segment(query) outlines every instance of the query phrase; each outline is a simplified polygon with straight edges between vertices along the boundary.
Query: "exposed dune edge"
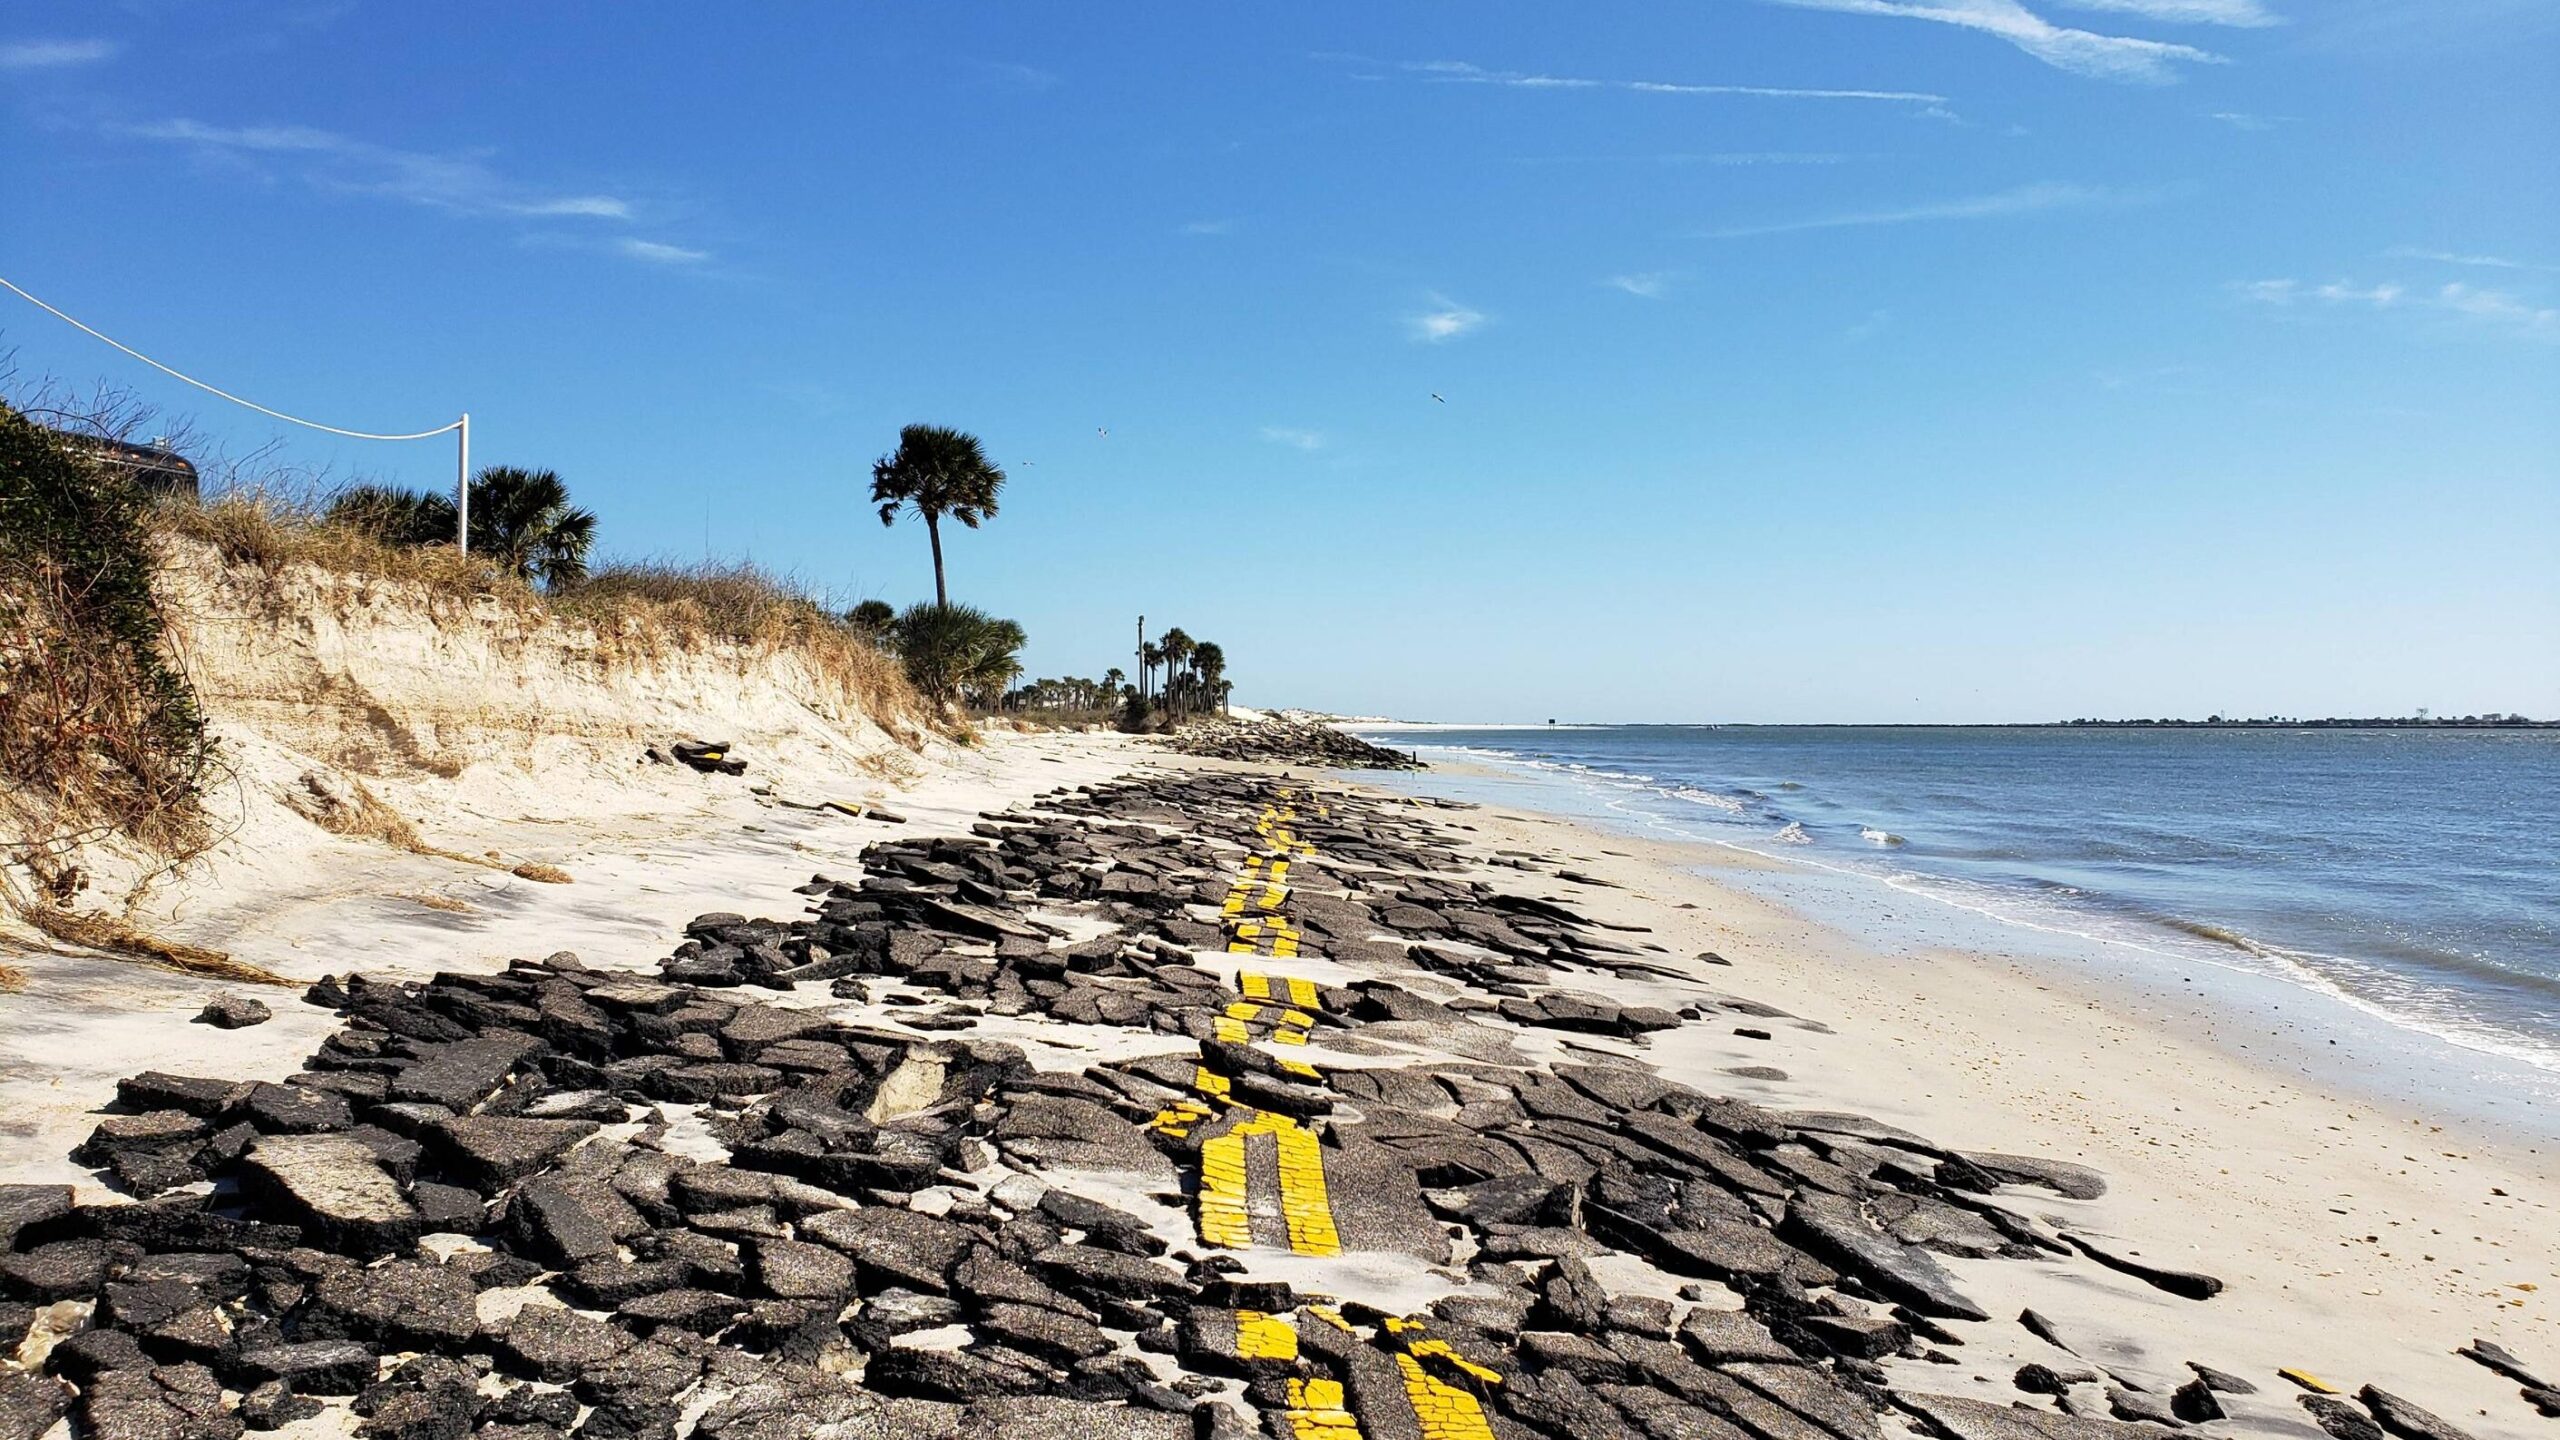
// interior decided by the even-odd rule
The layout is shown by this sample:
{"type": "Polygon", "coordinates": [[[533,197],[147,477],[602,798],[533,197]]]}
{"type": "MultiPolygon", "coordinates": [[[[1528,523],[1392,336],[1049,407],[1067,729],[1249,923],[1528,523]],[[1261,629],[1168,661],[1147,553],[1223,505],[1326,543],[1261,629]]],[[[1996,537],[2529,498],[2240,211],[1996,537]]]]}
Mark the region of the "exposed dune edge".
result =
{"type": "MultiPolygon", "coordinates": [[[[575,871],[574,854],[591,843],[678,828],[713,802],[768,786],[779,795],[858,801],[933,769],[958,748],[934,729],[926,706],[889,666],[847,667],[843,656],[784,637],[756,642],[723,638],[666,610],[616,613],[595,621],[564,616],[527,593],[462,594],[421,581],[345,572],[309,563],[229,563],[203,542],[165,537],[159,585],[174,654],[197,690],[220,750],[203,799],[212,845],[180,863],[105,839],[74,856],[83,887],[71,908],[217,952],[240,917],[280,898],[370,884],[389,852],[507,871],[529,863],[575,871]],[[647,748],[693,737],[733,742],[752,768],[743,779],[646,761],[647,748]]],[[[12,917],[0,923],[0,941],[45,949],[39,929],[12,917]]]]}

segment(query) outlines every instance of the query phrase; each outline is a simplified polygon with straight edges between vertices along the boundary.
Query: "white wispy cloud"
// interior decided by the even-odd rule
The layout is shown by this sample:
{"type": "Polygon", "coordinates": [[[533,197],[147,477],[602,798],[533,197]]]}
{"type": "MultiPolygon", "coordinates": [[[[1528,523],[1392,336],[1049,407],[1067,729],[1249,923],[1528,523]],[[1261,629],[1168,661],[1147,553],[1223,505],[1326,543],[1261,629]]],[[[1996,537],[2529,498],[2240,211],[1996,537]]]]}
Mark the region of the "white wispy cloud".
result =
{"type": "Polygon", "coordinates": [[[1235,222],[1229,218],[1193,220],[1181,226],[1181,234],[1195,236],[1223,236],[1233,233],[1235,222]]]}
{"type": "Polygon", "coordinates": [[[1408,317],[1407,324],[1413,338],[1420,341],[1438,343],[1461,337],[1481,327],[1490,319],[1485,314],[1435,293],[1429,298],[1433,309],[1408,317]]]}
{"type": "Polygon", "coordinates": [[[375,196],[461,214],[534,218],[597,218],[621,221],[633,218],[633,207],[623,198],[602,194],[552,193],[503,176],[476,154],[443,154],[406,150],[311,127],[279,125],[223,127],[182,118],[120,128],[120,133],[140,139],[185,145],[200,152],[243,161],[260,157],[298,161],[300,178],[322,188],[375,196]]]}
{"type": "Polygon", "coordinates": [[[1536,90],[1609,90],[1666,95],[1892,102],[1916,104],[1940,104],[1948,98],[1934,93],[1878,89],[1789,87],[1733,84],[1711,84],[1563,76],[1487,68],[1469,62],[1449,60],[1399,62],[1394,68],[1435,83],[1487,85],[1536,90]]]}
{"type": "Polygon", "coordinates": [[[2244,282],[2234,287],[2243,298],[2256,303],[2280,306],[2317,305],[2444,314],[2534,337],[2560,339],[2560,309],[2540,305],[2512,292],[2453,282],[2428,290],[2387,282],[2366,285],[2343,281],[2314,285],[2290,278],[2244,282]]]}
{"type": "Polygon", "coordinates": [[[700,263],[712,259],[710,252],[659,242],[624,236],[616,242],[616,250],[624,256],[657,264],[674,265],[687,265],[700,263]]]}
{"type": "Polygon", "coordinates": [[[2256,132],[2270,131],[2280,125],[2294,123],[2297,117],[2278,115],[2265,115],[2243,112],[2211,112],[2210,118],[2241,130],[2256,132]]]}
{"type": "Polygon", "coordinates": [[[2410,259],[2470,267],[2520,271],[2560,273],[2560,266],[2518,260],[2494,255],[2443,251],[2402,246],[2384,252],[2386,258],[2410,259]]]}
{"type": "Polygon", "coordinates": [[[1614,275],[1606,278],[1601,284],[1640,298],[1659,299],[1667,292],[1672,276],[1671,272],[1643,272],[1614,275]]]}
{"type": "Polygon", "coordinates": [[[114,40],[92,39],[32,40],[0,43],[0,70],[22,70],[69,67],[102,62],[116,55],[121,48],[114,40]]]}
{"type": "MultiPolygon", "coordinates": [[[[2030,10],[2021,0],[1762,0],[1791,7],[1926,21],[1975,30],[2000,38],[2051,66],[2096,78],[2143,83],[2170,83],[2178,78],[2178,64],[2223,63],[2225,57],[2191,46],[2059,26],[2030,10]]],[[[2080,0],[2081,7],[2135,13],[2158,19],[2202,19],[2196,10],[2264,14],[2260,6],[2215,3],[2205,0],[2080,0]]],[[[2267,23],[2260,20],[2222,19],[2221,23],[2267,23]]]]}
{"type": "Polygon", "coordinates": [[[2046,183],[2023,186],[1993,194],[1917,204],[1892,209],[1853,212],[1789,221],[1730,227],[1702,233],[1702,238],[1730,240],[1828,229],[1895,225],[1922,222],[1985,219],[2034,214],[2055,210],[2138,204],[2152,198],[2145,194],[2078,185],[2046,183]]]}
{"type": "Polygon", "coordinates": [[[2260,0],[2058,0],[2070,8],[2132,14],[2159,21],[2213,24],[2238,27],[2263,27],[2282,23],[2260,0]]]}
{"type": "Polygon", "coordinates": [[[1306,451],[1316,451],[1324,446],[1325,438],[1321,432],[1301,428],[1275,425],[1261,427],[1260,437],[1266,442],[1306,451]]]}
{"type": "Polygon", "coordinates": [[[2473,319],[2508,325],[2537,335],[2560,336],[2560,309],[2534,305],[2511,293],[2471,286],[2456,282],[2444,285],[2436,294],[2434,303],[2440,307],[2473,319]]]}

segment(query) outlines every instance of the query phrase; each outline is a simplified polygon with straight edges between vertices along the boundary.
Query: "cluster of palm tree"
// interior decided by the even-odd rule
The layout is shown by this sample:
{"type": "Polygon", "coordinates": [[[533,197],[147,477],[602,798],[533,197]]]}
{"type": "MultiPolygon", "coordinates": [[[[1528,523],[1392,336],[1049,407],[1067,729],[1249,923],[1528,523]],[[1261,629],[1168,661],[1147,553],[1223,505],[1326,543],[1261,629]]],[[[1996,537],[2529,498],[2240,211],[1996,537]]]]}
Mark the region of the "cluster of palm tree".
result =
{"type": "Polygon", "coordinates": [[[1226,708],[1233,684],[1225,678],[1224,649],[1214,642],[1196,641],[1179,627],[1170,627],[1155,641],[1143,645],[1139,653],[1141,667],[1138,694],[1159,703],[1176,722],[1186,714],[1226,708]],[[1162,673],[1160,685],[1153,678],[1159,669],[1162,673]]]}
{"type": "Polygon", "coordinates": [[[1117,707],[1125,701],[1125,674],[1114,667],[1098,679],[1071,677],[1038,679],[1014,689],[1004,697],[1005,708],[1014,710],[1034,709],[1058,712],[1099,712],[1117,707]]]}
{"type": "MultiPolygon", "coordinates": [[[[570,505],[567,485],[555,471],[493,466],[474,474],[469,487],[469,549],[522,580],[556,589],[584,579],[598,524],[592,512],[570,505]]],[[[327,521],[363,531],[393,545],[451,544],[457,529],[454,500],[449,495],[376,485],[357,485],[338,493],[327,512],[327,521]]]]}

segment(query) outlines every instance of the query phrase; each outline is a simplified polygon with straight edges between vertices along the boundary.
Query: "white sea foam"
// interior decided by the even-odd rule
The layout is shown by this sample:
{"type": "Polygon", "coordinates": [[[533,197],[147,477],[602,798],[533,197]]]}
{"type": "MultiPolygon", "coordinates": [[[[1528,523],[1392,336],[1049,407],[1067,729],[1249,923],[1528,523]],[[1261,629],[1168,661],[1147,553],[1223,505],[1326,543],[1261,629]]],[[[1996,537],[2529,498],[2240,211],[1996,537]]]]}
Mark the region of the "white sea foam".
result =
{"type": "Polygon", "coordinates": [[[1815,842],[1801,823],[1791,821],[1772,837],[1775,842],[1793,845],[1809,845],[1815,842]]]}
{"type": "Polygon", "coordinates": [[[1899,847],[1906,843],[1902,837],[1876,827],[1869,826],[1860,828],[1860,836],[1871,843],[1883,847],[1899,847]]]}

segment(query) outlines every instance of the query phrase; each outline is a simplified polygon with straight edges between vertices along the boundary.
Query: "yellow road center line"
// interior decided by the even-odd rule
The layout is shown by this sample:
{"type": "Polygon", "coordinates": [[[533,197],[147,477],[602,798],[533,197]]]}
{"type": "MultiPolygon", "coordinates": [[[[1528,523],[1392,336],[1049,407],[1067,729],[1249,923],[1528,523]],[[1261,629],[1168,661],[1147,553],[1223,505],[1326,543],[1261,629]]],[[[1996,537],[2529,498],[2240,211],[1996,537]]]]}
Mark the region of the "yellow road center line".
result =
{"type": "Polygon", "coordinates": [[[1237,1348],[1240,1357],[1247,1360],[1295,1361],[1298,1354],[1298,1339],[1295,1326],[1287,1320],[1257,1311],[1243,1310],[1236,1312],[1237,1348]]]}
{"type": "Polygon", "coordinates": [[[1493,1432],[1473,1395],[1430,1374],[1412,1354],[1399,1353],[1394,1356],[1424,1440],[1493,1440],[1493,1432]]]}

